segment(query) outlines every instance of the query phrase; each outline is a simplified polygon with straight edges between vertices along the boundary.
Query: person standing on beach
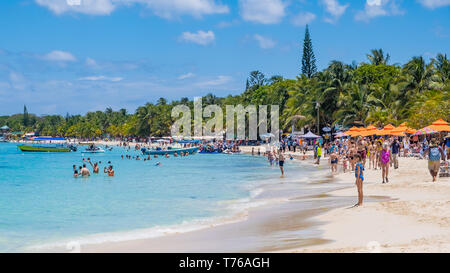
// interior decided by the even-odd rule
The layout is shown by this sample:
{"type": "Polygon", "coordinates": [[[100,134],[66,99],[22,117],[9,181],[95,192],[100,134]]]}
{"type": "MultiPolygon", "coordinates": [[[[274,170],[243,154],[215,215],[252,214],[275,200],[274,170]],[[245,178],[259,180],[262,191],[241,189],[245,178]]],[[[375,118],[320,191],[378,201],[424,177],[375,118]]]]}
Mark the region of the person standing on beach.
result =
{"type": "Polygon", "coordinates": [[[333,150],[330,155],[330,157],[331,169],[332,173],[337,173],[338,160],[338,156],[335,150],[333,150]]]}
{"type": "Polygon", "coordinates": [[[317,147],[316,151],[317,155],[317,160],[315,164],[320,165],[320,160],[322,153],[322,152],[321,148],[320,143],[317,147]]]}
{"type": "Polygon", "coordinates": [[[447,156],[447,160],[450,160],[450,136],[449,134],[446,138],[446,142],[445,146],[446,144],[447,156]]]}
{"type": "Polygon", "coordinates": [[[361,156],[360,154],[355,154],[354,156],[356,164],[355,165],[355,176],[356,180],[355,183],[357,187],[358,195],[358,203],[353,207],[361,206],[363,203],[363,184],[364,178],[363,174],[364,168],[361,162],[362,161],[361,156]]]}
{"type": "Polygon", "coordinates": [[[281,150],[279,150],[278,153],[278,161],[281,173],[281,176],[283,179],[284,175],[284,165],[285,159],[283,154],[281,150]]]}
{"type": "Polygon", "coordinates": [[[392,151],[392,155],[394,167],[394,169],[398,169],[398,157],[400,150],[400,145],[397,139],[394,139],[394,140],[391,146],[392,151]]]}
{"type": "Polygon", "coordinates": [[[445,156],[441,146],[439,146],[436,140],[436,139],[433,138],[430,143],[430,145],[428,149],[429,160],[428,161],[428,168],[431,175],[433,179],[433,182],[435,182],[438,174],[439,173],[440,165],[441,158],[445,160],[445,156]]]}
{"type": "Polygon", "coordinates": [[[389,165],[392,164],[392,158],[389,147],[387,146],[389,146],[387,142],[384,142],[382,148],[382,149],[380,152],[380,163],[382,171],[382,182],[383,184],[389,182],[388,177],[389,169],[389,165]]]}

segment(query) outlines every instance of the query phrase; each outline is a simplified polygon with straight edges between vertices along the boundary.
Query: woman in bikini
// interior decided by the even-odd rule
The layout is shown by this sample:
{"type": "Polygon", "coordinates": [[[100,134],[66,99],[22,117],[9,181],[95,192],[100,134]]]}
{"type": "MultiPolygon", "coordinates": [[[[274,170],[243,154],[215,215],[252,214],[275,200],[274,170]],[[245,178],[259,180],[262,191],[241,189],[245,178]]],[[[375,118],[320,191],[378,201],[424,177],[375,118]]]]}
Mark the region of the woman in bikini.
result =
{"type": "Polygon", "coordinates": [[[388,178],[389,168],[390,162],[392,162],[392,157],[390,151],[389,146],[387,142],[384,142],[382,148],[380,152],[380,160],[382,172],[382,184],[387,183],[389,182],[388,178]]]}
{"type": "Polygon", "coordinates": [[[363,204],[363,185],[364,177],[363,175],[364,167],[361,162],[362,160],[360,154],[357,154],[354,156],[356,164],[355,165],[355,176],[356,180],[355,183],[357,187],[358,195],[358,202],[355,206],[355,207],[360,206],[363,204]]]}

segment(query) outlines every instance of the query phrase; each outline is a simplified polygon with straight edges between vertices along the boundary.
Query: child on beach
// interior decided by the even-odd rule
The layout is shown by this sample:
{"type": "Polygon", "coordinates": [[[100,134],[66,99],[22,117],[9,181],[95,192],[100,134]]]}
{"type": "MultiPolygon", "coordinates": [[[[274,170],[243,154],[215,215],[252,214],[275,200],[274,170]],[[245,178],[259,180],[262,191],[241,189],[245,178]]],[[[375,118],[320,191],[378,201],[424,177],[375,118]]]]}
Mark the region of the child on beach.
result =
{"type": "Polygon", "coordinates": [[[358,195],[358,203],[353,207],[361,206],[363,203],[363,184],[364,178],[363,174],[364,168],[361,162],[362,161],[361,156],[360,154],[355,154],[354,157],[356,163],[355,166],[355,176],[356,180],[355,183],[357,187],[358,195]]]}

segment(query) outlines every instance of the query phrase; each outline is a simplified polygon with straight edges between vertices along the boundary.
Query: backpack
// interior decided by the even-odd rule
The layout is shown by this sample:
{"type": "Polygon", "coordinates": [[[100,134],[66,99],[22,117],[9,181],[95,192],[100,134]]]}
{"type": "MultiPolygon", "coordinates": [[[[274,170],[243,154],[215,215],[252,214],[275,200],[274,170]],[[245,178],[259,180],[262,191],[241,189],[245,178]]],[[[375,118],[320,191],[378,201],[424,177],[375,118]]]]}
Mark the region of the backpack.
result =
{"type": "Polygon", "coordinates": [[[429,159],[431,161],[440,161],[441,157],[441,155],[438,147],[432,147],[430,148],[429,159]]]}

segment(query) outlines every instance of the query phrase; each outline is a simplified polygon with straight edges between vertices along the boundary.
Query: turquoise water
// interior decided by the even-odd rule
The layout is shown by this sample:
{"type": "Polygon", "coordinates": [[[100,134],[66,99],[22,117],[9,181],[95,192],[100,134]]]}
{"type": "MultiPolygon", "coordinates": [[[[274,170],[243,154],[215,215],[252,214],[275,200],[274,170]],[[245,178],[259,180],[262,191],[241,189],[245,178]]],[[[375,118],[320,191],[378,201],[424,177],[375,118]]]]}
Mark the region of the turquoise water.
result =
{"type": "MultiPolygon", "coordinates": [[[[138,155],[138,152],[128,152],[118,147],[103,154],[83,154],[81,146],[78,152],[64,153],[24,153],[17,149],[17,144],[0,142],[0,251],[24,251],[30,247],[87,235],[112,232],[122,232],[147,228],[186,224],[190,221],[226,215],[230,212],[225,201],[240,200],[247,200],[263,181],[279,178],[280,173],[278,167],[269,167],[265,158],[248,155],[200,154],[183,157],[165,159],[160,157],[146,162],[120,158],[122,154],[138,155]],[[100,174],[94,174],[89,178],[73,178],[72,164],[82,165],[82,159],[90,157],[93,162],[103,161],[100,165],[100,174]],[[115,168],[115,177],[108,177],[102,171],[109,160],[115,168]],[[154,166],[157,161],[161,162],[162,166],[154,166]]],[[[298,166],[287,162],[286,167],[287,173],[297,170],[298,166]]]]}

